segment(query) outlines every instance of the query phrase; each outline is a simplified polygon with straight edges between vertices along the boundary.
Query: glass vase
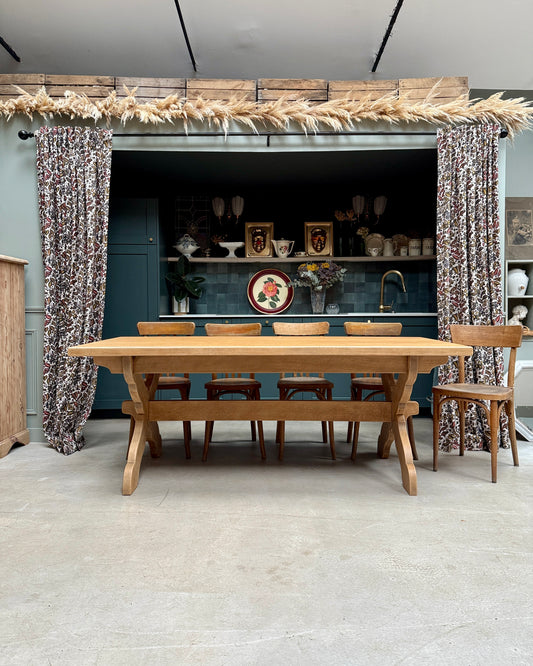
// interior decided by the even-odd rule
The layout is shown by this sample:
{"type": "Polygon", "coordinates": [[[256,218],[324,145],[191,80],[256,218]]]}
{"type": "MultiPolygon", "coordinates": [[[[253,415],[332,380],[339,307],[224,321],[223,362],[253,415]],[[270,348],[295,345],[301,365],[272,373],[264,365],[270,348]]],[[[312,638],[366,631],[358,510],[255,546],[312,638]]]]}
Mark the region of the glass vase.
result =
{"type": "Polygon", "coordinates": [[[312,314],[323,314],[324,310],[326,290],[325,289],[319,290],[315,290],[311,288],[310,291],[311,302],[312,314]]]}

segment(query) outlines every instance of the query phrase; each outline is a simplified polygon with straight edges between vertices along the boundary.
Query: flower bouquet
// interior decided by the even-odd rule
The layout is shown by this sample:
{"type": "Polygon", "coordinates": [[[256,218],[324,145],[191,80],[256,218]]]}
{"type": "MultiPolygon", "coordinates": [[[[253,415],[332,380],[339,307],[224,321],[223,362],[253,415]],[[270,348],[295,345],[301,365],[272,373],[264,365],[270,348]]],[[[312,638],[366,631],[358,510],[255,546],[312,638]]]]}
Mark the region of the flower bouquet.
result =
{"type": "Polygon", "coordinates": [[[322,262],[309,262],[300,264],[297,269],[297,275],[291,282],[293,286],[307,286],[316,291],[322,291],[327,289],[336,283],[342,281],[347,269],[340,266],[332,261],[326,261],[322,262]]]}
{"type": "Polygon", "coordinates": [[[297,270],[297,275],[291,282],[293,286],[306,286],[310,287],[311,304],[313,314],[322,314],[325,302],[325,291],[336,283],[342,281],[346,269],[333,262],[326,261],[324,262],[311,262],[300,264],[297,270]]]}

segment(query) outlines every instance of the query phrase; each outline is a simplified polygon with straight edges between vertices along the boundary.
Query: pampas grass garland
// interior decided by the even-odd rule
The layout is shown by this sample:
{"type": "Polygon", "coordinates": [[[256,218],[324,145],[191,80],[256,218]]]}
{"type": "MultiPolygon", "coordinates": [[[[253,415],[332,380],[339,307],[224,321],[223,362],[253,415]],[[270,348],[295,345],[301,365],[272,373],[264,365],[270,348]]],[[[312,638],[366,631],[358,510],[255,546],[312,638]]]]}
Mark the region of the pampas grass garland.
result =
{"type": "Polygon", "coordinates": [[[108,122],[117,118],[124,125],[132,121],[156,125],[181,121],[186,132],[193,121],[227,132],[233,121],[255,132],[269,127],[282,132],[292,124],[297,125],[305,133],[318,133],[322,128],[337,132],[354,130],[359,122],[385,122],[391,125],[422,122],[441,127],[467,124],[496,123],[507,129],[511,138],[519,131],[531,128],[533,119],[533,109],[524,98],[502,99],[502,91],[485,99],[471,100],[465,95],[446,103],[433,104],[437,88],[437,84],[423,102],[413,102],[407,97],[398,98],[392,92],[372,101],[369,96],[357,101],[348,97],[315,104],[304,99],[291,101],[286,98],[260,103],[235,97],[227,101],[210,100],[200,97],[188,99],[172,94],[163,99],[155,99],[149,102],[138,102],[135,96],[136,90],[125,89],[126,96],[120,98],[114,90],[105,99],[95,100],[73,91],[66,91],[62,98],[52,99],[43,86],[34,96],[17,86],[20,96],[0,102],[0,116],[10,119],[17,114],[25,115],[31,119],[37,114],[47,118],[58,116],[108,122]]]}

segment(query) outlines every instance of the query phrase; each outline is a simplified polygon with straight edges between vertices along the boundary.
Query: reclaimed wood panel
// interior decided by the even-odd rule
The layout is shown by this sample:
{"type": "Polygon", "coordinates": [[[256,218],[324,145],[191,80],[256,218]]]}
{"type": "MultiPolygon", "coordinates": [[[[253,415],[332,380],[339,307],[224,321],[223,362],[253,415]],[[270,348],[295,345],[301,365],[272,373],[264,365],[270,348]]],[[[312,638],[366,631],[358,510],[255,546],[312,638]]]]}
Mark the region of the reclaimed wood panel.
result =
{"type": "Polygon", "coordinates": [[[2,389],[0,393],[0,458],[6,455],[15,443],[28,444],[30,439],[26,423],[26,377],[25,354],[25,308],[24,285],[24,266],[28,263],[26,260],[0,255],[0,385],[2,389]]]}
{"type": "Polygon", "coordinates": [[[256,89],[257,85],[255,80],[237,79],[187,79],[186,84],[186,94],[187,98],[201,97],[205,99],[220,100],[228,100],[232,98],[239,98],[251,101],[256,101],[256,89]]]}
{"type": "Polygon", "coordinates": [[[131,91],[132,89],[137,88],[135,95],[136,99],[141,100],[163,99],[171,95],[177,95],[184,98],[186,91],[186,85],[185,78],[163,78],[115,77],[115,88],[118,96],[123,97],[127,96],[125,88],[131,91]]]}
{"type": "Polygon", "coordinates": [[[328,97],[328,84],[327,80],[319,79],[258,79],[258,101],[262,102],[275,100],[283,98],[290,100],[304,99],[315,102],[327,101],[328,97]]]}
{"type": "Polygon", "coordinates": [[[37,93],[40,88],[45,84],[45,74],[0,74],[0,99],[4,100],[18,97],[21,94],[15,86],[18,86],[28,93],[33,94],[37,93]]]}
{"type": "Polygon", "coordinates": [[[429,77],[431,78],[400,79],[399,84],[399,96],[414,102],[424,101],[434,86],[439,83],[438,87],[431,101],[436,104],[443,103],[457,99],[461,95],[468,95],[469,91],[468,82],[468,77],[429,77]]]}
{"type": "Polygon", "coordinates": [[[83,75],[77,76],[65,75],[45,75],[45,84],[48,94],[52,97],[58,97],[63,96],[66,91],[70,91],[85,95],[90,98],[95,99],[101,99],[106,97],[115,89],[115,77],[111,76],[89,76],[83,75]]]}
{"type": "Polygon", "coordinates": [[[376,100],[388,94],[393,94],[398,97],[399,84],[399,80],[361,81],[340,80],[329,82],[329,86],[328,99],[332,100],[347,98],[356,101],[364,99],[376,100]]]}

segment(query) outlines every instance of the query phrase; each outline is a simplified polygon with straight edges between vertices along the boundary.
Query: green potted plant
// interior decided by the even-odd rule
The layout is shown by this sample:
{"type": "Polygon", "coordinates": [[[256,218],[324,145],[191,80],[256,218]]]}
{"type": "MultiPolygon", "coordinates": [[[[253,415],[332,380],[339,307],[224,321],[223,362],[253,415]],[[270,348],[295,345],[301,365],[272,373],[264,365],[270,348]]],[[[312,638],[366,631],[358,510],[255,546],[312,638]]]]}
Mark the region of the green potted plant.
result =
{"type": "Polygon", "coordinates": [[[173,312],[177,314],[189,312],[189,298],[198,299],[204,293],[204,289],[201,284],[206,278],[199,276],[189,276],[191,272],[191,264],[188,258],[183,255],[181,255],[176,263],[175,271],[170,272],[165,276],[173,301],[173,312]]]}

